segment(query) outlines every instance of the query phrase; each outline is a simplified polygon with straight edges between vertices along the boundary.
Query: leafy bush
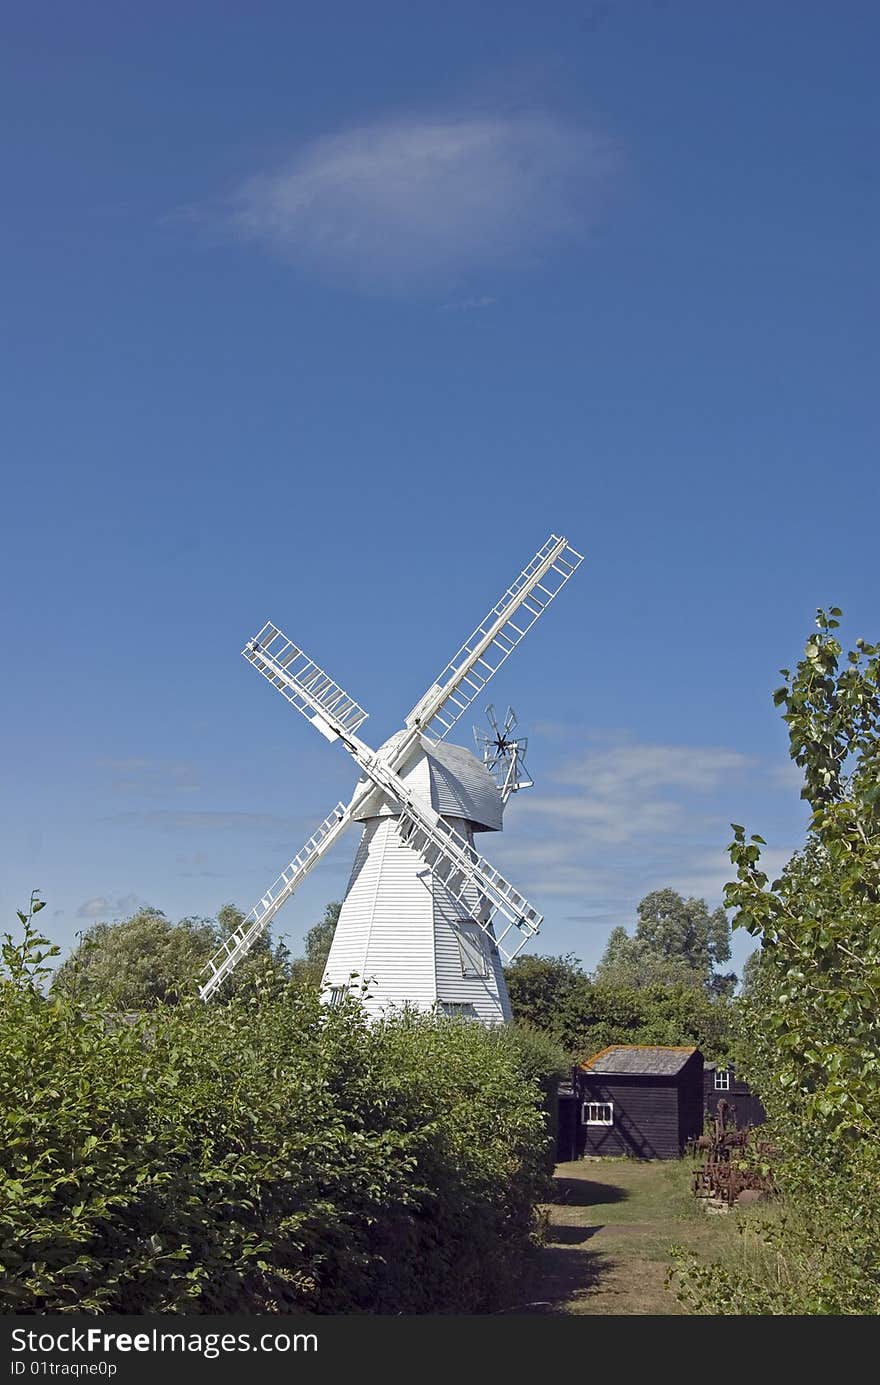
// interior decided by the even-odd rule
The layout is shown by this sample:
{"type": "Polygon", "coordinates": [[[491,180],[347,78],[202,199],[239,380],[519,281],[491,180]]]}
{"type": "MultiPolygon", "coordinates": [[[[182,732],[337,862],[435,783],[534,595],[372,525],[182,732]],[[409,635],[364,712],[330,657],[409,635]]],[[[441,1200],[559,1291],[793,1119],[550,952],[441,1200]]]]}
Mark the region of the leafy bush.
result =
{"type": "Polygon", "coordinates": [[[408,1015],[368,1026],[355,1000],[331,1011],[321,1007],[312,989],[292,987],[251,1004],[238,999],[219,1007],[187,1001],[116,1019],[87,1010],[74,983],[46,1000],[41,991],[43,946],[27,922],[25,944],[4,946],[6,978],[0,985],[0,1311],[16,1313],[97,1312],[480,1312],[510,1305],[532,1244],[536,1204],[545,1193],[547,1134],[538,1088],[518,1039],[471,1025],[408,1015]]]}

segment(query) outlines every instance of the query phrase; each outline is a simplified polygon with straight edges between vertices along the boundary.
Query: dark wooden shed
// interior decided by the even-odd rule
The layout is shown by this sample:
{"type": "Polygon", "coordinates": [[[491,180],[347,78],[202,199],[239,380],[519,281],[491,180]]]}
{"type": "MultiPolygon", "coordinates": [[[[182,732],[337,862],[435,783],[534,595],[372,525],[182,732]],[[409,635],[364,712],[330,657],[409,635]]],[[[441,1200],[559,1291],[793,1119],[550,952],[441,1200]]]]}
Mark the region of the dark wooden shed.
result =
{"type": "Polygon", "coordinates": [[[716,1116],[719,1100],[724,1099],[733,1110],[736,1127],[755,1126],[761,1124],[766,1120],[766,1113],[760,1100],[745,1080],[737,1075],[733,1064],[704,1063],[704,1113],[712,1119],[716,1116]]]}
{"type": "Polygon", "coordinates": [[[695,1047],[676,1047],[613,1045],[594,1055],[574,1070],[573,1085],[576,1095],[576,1155],[629,1155],[647,1159],[680,1157],[688,1139],[700,1135],[703,1125],[703,1056],[695,1047]]]}

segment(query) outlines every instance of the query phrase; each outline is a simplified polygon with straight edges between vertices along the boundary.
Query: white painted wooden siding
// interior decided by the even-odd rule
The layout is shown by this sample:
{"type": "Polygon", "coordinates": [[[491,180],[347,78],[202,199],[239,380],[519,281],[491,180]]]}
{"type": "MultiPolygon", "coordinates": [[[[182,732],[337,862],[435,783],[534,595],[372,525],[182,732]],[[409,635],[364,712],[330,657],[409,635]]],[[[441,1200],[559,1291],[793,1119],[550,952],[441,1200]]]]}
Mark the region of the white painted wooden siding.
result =
{"type": "Polygon", "coordinates": [[[365,827],[349,890],[344,900],[325,972],[324,986],[345,984],[352,970],[366,982],[370,996],[365,1002],[368,1013],[378,1015],[390,1006],[410,1004],[420,1009],[430,1009],[436,1001],[433,901],[429,878],[419,878],[425,867],[419,855],[400,841],[393,818],[373,818],[365,827]]]}

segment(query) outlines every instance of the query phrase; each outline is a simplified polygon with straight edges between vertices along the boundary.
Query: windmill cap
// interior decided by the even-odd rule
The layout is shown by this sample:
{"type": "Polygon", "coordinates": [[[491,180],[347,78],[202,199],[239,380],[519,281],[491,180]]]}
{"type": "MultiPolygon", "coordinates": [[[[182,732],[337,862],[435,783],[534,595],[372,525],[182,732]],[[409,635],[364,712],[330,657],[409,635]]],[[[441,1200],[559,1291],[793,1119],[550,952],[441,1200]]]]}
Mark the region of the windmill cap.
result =
{"type": "MultiPolygon", "coordinates": [[[[410,755],[397,772],[408,788],[420,801],[442,815],[468,821],[476,831],[502,831],[503,804],[497,786],[485,767],[472,752],[463,747],[442,742],[434,743],[420,736],[410,755]]],[[[379,790],[371,794],[355,816],[360,821],[393,814],[379,790]]],[[[397,733],[380,747],[380,756],[392,750],[408,732],[404,730],[397,733]]]]}

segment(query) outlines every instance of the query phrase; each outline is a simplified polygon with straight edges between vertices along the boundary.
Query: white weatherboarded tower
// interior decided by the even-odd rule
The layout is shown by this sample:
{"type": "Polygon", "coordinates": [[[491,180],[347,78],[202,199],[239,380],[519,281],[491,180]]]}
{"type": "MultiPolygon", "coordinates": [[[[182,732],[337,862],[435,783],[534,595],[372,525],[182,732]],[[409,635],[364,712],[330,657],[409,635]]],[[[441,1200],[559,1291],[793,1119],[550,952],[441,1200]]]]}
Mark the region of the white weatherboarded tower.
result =
{"type": "Polygon", "coordinates": [[[317,862],[352,821],[362,824],[362,835],[321,986],[328,1004],[339,1003],[350,988],[363,995],[367,1012],[377,1016],[403,1004],[477,1019],[489,1026],[512,1018],[502,969],[537,932],[543,918],[479,852],[477,834],[501,830],[503,809],[510,795],[528,782],[519,774],[519,743],[502,734],[481,762],[470,752],[445,738],[583,560],[562,537],[551,536],[407,716],[404,727],[374,752],[356,733],[368,714],[275,626],[267,623],[242,653],[330,741],[340,740],[362,772],[349,804],[339,803],[209,963],[201,997],[209,999],[317,862]]]}

